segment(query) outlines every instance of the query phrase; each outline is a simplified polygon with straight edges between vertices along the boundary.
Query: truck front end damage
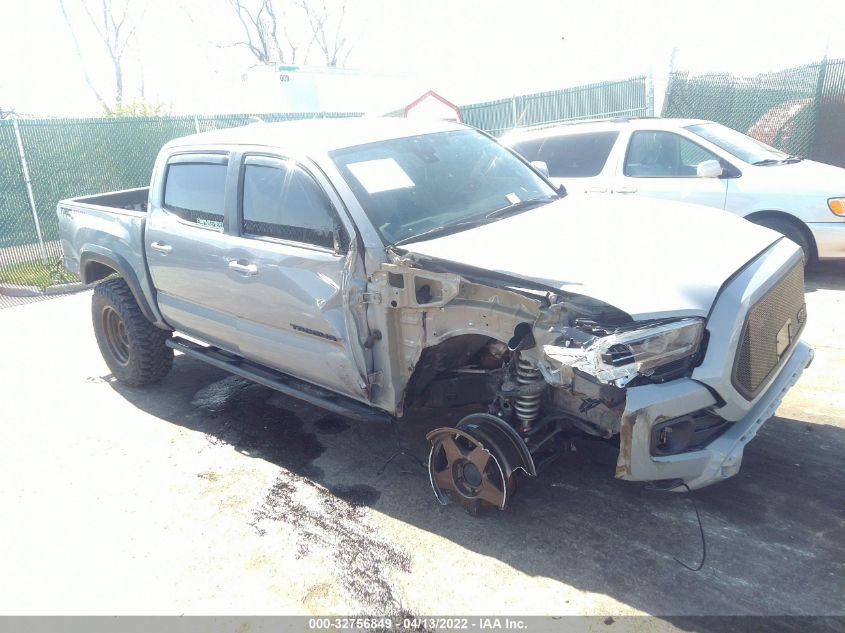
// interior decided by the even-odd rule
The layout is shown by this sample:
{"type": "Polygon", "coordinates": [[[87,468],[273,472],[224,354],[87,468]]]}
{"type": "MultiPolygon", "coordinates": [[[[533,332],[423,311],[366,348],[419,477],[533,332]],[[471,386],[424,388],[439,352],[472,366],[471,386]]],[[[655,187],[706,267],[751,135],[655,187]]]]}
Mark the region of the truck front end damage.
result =
{"type": "Polygon", "coordinates": [[[432,445],[429,466],[432,486],[439,501],[456,500],[472,512],[485,505],[503,508],[514,489],[518,471],[532,475],[568,447],[589,442],[616,457],[616,477],[632,481],[647,481],[671,490],[697,489],[738,473],[744,448],[812,360],[812,348],[798,340],[806,319],[803,292],[803,264],[798,251],[784,240],[773,245],[725,283],[705,315],[638,319],[596,298],[559,291],[523,280],[424,257],[398,256],[381,271],[383,291],[388,296],[385,328],[405,352],[392,384],[403,391],[402,407],[483,405],[485,409],[466,417],[455,427],[439,427],[427,435],[432,445]]]}

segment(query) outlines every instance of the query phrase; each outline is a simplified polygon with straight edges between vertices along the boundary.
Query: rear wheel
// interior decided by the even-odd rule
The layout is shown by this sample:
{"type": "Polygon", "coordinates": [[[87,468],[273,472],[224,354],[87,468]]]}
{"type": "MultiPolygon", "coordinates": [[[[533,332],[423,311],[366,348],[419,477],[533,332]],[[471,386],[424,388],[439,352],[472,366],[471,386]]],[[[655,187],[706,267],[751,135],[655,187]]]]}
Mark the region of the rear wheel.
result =
{"type": "Polygon", "coordinates": [[[814,256],[813,244],[807,233],[797,224],[782,217],[764,217],[759,219],[753,219],[752,221],[757,224],[771,229],[780,233],[800,246],[804,255],[805,266],[810,263],[814,256]]]}
{"type": "Polygon", "coordinates": [[[173,350],[165,345],[171,333],[158,328],[145,318],[126,283],[121,279],[113,279],[96,285],[92,301],[92,321],[98,345],[105,362],[117,380],[130,386],[140,386],[158,381],[170,370],[173,360],[173,350]]]}

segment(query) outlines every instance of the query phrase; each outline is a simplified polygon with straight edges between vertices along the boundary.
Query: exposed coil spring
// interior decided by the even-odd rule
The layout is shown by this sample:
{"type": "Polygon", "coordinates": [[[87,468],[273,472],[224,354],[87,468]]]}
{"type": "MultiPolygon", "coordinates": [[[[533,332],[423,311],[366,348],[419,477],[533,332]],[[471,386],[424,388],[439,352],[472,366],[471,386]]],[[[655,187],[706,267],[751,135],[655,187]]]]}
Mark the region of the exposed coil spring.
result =
{"type": "MultiPolygon", "coordinates": [[[[533,395],[523,396],[516,399],[514,405],[514,409],[516,413],[516,417],[520,420],[523,431],[530,429],[533,421],[537,419],[539,415],[540,403],[542,394],[538,393],[533,395]]],[[[543,379],[538,369],[531,364],[527,359],[520,358],[517,365],[517,383],[521,385],[533,384],[543,379]]]]}

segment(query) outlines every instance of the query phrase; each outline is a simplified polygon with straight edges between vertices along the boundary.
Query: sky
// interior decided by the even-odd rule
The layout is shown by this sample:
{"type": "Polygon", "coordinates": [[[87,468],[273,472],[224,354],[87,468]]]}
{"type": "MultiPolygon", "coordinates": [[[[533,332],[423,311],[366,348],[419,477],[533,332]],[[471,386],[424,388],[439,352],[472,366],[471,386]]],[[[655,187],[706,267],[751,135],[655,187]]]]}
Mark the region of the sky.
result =
{"type": "MultiPolygon", "coordinates": [[[[458,105],[581,84],[652,73],[658,79],[667,73],[674,49],[675,67],[693,72],[729,72],[749,75],[820,60],[824,56],[845,57],[845,1],[802,0],[798,11],[794,2],[771,1],[764,3],[738,0],[676,1],[430,0],[348,0],[346,32],[353,46],[345,67],[385,77],[377,108],[387,111],[405,106],[411,93],[433,88],[458,105]]],[[[138,26],[134,42],[126,55],[127,99],[139,93],[142,76],[146,101],[161,102],[175,114],[255,110],[241,79],[255,61],[243,47],[224,46],[239,40],[239,26],[227,0],[128,0],[138,26]]],[[[0,0],[0,108],[36,115],[97,116],[102,111],[84,81],[82,65],[56,0],[0,0]]],[[[93,83],[108,93],[111,72],[107,57],[79,9],[80,0],[66,0],[93,83]]],[[[290,22],[294,33],[304,25],[298,16],[290,22]]],[[[320,63],[319,56],[313,54],[307,62],[320,63]]]]}

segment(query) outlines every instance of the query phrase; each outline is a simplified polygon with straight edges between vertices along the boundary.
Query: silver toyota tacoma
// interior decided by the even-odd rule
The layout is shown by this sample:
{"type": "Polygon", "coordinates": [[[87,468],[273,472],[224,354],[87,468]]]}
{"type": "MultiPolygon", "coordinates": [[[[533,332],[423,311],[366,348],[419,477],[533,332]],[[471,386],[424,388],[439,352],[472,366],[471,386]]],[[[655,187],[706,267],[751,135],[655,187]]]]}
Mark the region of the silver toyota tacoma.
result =
{"type": "Polygon", "coordinates": [[[799,339],[806,320],[801,249],[780,234],[719,211],[673,202],[567,198],[546,179],[541,164],[531,164],[478,131],[455,123],[368,118],[253,125],[176,139],[161,149],[149,187],[66,200],[57,205],[66,267],[94,288],[93,325],[104,359],[116,378],[133,387],[160,380],[171,369],[174,349],[351,419],[395,422],[414,407],[459,407],[469,413],[454,427],[442,427],[432,414],[430,480],[439,502],[456,501],[473,513],[483,506],[505,507],[520,477],[537,475],[538,467],[572,445],[596,447],[616,460],[616,477],[678,491],[703,487],[738,473],[744,449],[812,360],[813,350],[799,339]]]}

